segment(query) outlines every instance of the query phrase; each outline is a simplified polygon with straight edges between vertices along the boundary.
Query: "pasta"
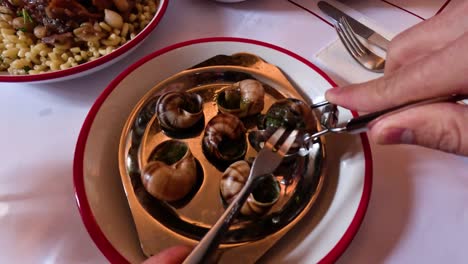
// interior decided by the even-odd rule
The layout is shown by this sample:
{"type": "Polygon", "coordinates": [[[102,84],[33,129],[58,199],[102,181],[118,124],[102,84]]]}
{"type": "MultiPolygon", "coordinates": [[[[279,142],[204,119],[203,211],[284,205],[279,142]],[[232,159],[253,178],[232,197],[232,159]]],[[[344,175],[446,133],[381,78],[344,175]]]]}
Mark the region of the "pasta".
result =
{"type": "Polygon", "coordinates": [[[31,29],[27,31],[15,28],[15,16],[9,12],[4,7],[0,6],[0,71],[7,71],[12,75],[31,74],[37,74],[52,71],[66,69],[87,62],[91,61],[108,54],[135,37],[151,20],[157,11],[157,0],[136,0],[135,6],[125,21],[118,13],[111,10],[105,10],[105,18],[101,21],[81,23],[77,28],[73,29],[73,35],[69,35],[72,41],[62,43],[58,42],[52,44],[46,43],[36,36],[42,33],[40,27],[34,28],[34,34],[31,29]]]}

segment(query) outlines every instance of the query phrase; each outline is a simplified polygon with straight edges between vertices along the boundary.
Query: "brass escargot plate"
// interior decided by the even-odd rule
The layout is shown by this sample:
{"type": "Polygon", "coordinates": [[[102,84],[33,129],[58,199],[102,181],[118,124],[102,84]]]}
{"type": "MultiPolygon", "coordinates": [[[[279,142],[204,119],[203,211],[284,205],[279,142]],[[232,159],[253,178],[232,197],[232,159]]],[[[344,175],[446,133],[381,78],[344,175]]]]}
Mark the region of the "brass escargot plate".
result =
{"type": "MultiPolygon", "coordinates": [[[[161,201],[151,196],[141,184],[140,171],[153,149],[160,143],[177,137],[177,135],[164,133],[161,129],[154,113],[156,102],[159,96],[169,91],[179,91],[196,92],[204,98],[204,125],[219,111],[214,100],[217,93],[225,86],[244,79],[256,79],[265,86],[265,106],[262,113],[266,112],[271,105],[279,99],[291,97],[310,103],[310,99],[301,95],[286,79],[280,72],[265,71],[265,67],[258,67],[262,61],[253,61],[247,66],[208,66],[213,64],[209,62],[200,64],[201,68],[193,68],[176,74],[153,87],[137,104],[130,115],[122,132],[119,150],[119,165],[122,179],[143,251],[147,255],[151,255],[172,244],[182,244],[195,245],[223,212],[224,206],[219,191],[219,186],[222,170],[208,160],[202,150],[202,132],[190,137],[177,138],[187,143],[197,161],[200,175],[196,188],[187,198],[175,203],[161,201]]],[[[298,158],[277,171],[275,175],[281,186],[280,199],[265,216],[254,218],[244,217],[231,227],[220,246],[219,255],[220,261],[236,253],[248,252],[251,256],[252,261],[256,260],[292,227],[296,224],[311,207],[320,191],[324,179],[325,165],[325,145],[323,141],[318,141],[310,146],[311,151],[307,156],[298,158]],[[284,173],[291,174],[290,181],[285,181],[284,173]]],[[[257,154],[249,144],[245,159],[253,158],[257,154]]],[[[246,126],[249,131],[256,129],[255,122],[247,122],[246,126]]],[[[320,126],[317,115],[315,120],[309,120],[316,123],[318,130],[320,126]]]]}

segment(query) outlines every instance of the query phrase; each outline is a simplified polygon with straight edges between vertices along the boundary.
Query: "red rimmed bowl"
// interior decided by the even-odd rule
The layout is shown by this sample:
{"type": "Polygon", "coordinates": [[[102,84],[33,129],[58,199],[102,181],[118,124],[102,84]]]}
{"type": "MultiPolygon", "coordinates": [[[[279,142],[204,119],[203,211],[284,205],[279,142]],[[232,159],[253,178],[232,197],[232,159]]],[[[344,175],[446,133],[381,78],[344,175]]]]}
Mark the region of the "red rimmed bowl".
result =
{"type": "MultiPolygon", "coordinates": [[[[173,45],[150,54],[131,66],[111,82],[94,104],[85,121],[77,142],[74,164],[74,181],[78,206],[84,223],[90,235],[97,246],[112,263],[139,263],[145,259],[130,211],[120,178],[117,155],[122,128],[136,103],[153,87],[164,79],[216,55],[223,54],[229,55],[241,52],[252,53],[277,66],[292,80],[297,88],[310,98],[322,96],[325,90],[336,85],[319,68],[303,58],[285,49],[266,43],[253,40],[236,38],[210,38],[189,41],[173,45]]],[[[339,257],[351,242],[359,227],[365,214],[369,200],[372,181],[372,159],[367,138],[364,134],[353,136],[334,135],[327,138],[328,146],[328,155],[327,166],[329,170],[321,194],[307,215],[261,258],[260,263],[331,263],[339,257]]],[[[340,118],[346,120],[354,114],[342,109],[340,118]]]]}
{"type": "Polygon", "coordinates": [[[118,61],[128,55],[140,45],[156,27],[163,16],[167,8],[169,0],[158,0],[156,11],[152,19],[135,37],[108,54],[101,56],[96,59],[63,70],[59,70],[36,74],[20,75],[12,75],[5,71],[0,71],[0,82],[20,82],[41,83],[62,81],[84,76],[102,69],[118,61]]]}

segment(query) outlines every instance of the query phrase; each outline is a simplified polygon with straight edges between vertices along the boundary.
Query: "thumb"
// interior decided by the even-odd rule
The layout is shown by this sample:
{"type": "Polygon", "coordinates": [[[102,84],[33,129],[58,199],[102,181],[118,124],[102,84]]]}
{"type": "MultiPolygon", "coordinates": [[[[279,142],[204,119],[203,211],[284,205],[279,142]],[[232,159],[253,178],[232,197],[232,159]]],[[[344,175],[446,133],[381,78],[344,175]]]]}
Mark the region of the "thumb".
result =
{"type": "Polygon", "coordinates": [[[460,104],[446,103],[439,103],[417,107],[401,112],[390,115],[376,121],[370,128],[370,135],[373,140],[380,144],[415,144],[456,154],[468,156],[468,106],[460,104]]]}
{"type": "Polygon", "coordinates": [[[182,263],[185,258],[189,255],[192,249],[192,248],[185,246],[175,246],[164,250],[157,254],[149,258],[141,264],[178,264],[182,263]]]}

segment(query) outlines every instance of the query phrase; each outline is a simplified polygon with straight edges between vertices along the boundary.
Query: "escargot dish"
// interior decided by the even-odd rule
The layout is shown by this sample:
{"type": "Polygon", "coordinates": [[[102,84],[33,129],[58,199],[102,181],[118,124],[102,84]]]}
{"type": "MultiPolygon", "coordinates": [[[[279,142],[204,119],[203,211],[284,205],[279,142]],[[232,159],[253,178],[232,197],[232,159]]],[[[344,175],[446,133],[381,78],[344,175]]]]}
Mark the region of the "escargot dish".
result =
{"type": "Polygon", "coordinates": [[[187,144],[181,141],[173,140],[169,140],[162,143],[156,147],[150,156],[147,164],[142,170],[141,179],[146,191],[156,198],[165,201],[176,201],[181,199],[191,191],[196,182],[197,174],[196,162],[187,144]]]}
{"type": "Polygon", "coordinates": [[[247,148],[246,138],[245,134],[246,130],[239,118],[233,115],[225,113],[219,113],[209,121],[206,126],[204,135],[202,141],[203,149],[209,157],[213,158],[219,161],[234,161],[243,157],[247,148]]]}
{"type": "MultiPolygon", "coordinates": [[[[201,61],[203,53],[189,58],[193,61],[170,76],[173,71],[158,73],[157,78],[149,81],[153,86],[145,85],[137,87],[135,96],[142,96],[139,101],[131,100],[135,105],[121,130],[118,148],[118,169],[135,227],[136,246],[141,246],[141,254],[150,257],[173,243],[193,245],[202,240],[210,230],[228,218],[232,221],[220,240],[214,261],[219,263],[232,262],[256,263],[282,238],[308,217],[313,216],[319,220],[329,206],[328,199],[333,198],[334,184],[337,180],[337,169],[330,174],[327,170],[335,161],[340,162],[340,152],[330,156],[328,152],[343,147],[352,151],[361,151],[360,138],[347,138],[348,143],[344,146],[335,140],[329,147],[326,137],[311,138],[311,133],[326,129],[320,122],[324,107],[309,109],[312,99],[302,90],[295,89],[310,84],[319,90],[327,88],[330,84],[318,74],[309,71],[304,76],[294,75],[292,71],[305,69],[301,62],[289,63],[291,76],[282,75],[282,69],[253,54],[241,52],[231,55],[219,54],[201,61]],[[182,126],[176,126],[181,122],[170,120],[180,117],[183,122],[199,110],[204,114],[198,121],[194,120],[182,126]],[[279,138],[265,144],[278,127],[286,128],[284,132],[278,131],[279,138]],[[257,165],[259,173],[253,179],[249,178],[257,165]],[[200,108],[194,109],[193,104],[200,102],[200,108]],[[306,80],[311,73],[313,84],[306,80]],[[289,146],[287,154],[283,146],[289,146]],[[234,203],[243,200],[241,204],[234,203]]],[[[273,52],[268,59],[274,61],[277,52],[273,52]]]]}
{"type": "Polygon", "coordinates": [[[198,123],[203,118],[203,101],[201,96],[195,93],[183,92],[170,92],[161,96],[156,103],[156,114],[161,127],[171,131],[180,131],[191,127],[198,123]]]}
{"type": "Polygon", "coordinates": [[[247,79],[233,84],[221,90],[216,99],[219,111],[225,113],[230,113],[239,117],[244,117],[254,115],[259,113],[263,110],[264,106],[264,97],[265,93],[263,85],[259,81],[251,79],[247,79]]]}
{"type": "MultiPolygon", "coordinates": [[[[242,207],[241,208],[240,213],[246,216],[253,215],[262,215],[269,211],[279,198],[280,190],[279,184],[274,177],[271,175],[263,178],[253,190],[242,207]]],[[[250,170],[250,166],[245,160],[240,160],[230,165],[223,173],[220,183],[220,193],[223,199],[226,203],[230,204],[243,188],[247,180],[250,170]]]]}

